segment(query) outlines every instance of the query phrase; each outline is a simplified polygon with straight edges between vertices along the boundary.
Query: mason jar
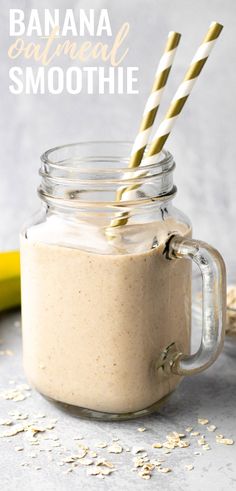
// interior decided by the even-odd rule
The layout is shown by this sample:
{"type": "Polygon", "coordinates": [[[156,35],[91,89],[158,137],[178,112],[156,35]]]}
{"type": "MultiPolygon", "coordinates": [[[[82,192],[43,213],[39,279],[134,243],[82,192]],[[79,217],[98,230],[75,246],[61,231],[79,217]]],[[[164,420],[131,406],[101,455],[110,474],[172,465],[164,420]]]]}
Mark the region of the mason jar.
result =
{"type": "Polygon", "coordinates": [[[28,380],[40,393],[78,415],[110,420],[125,419],[153,412],[177,386],[183,376],[198,373],[211,365],[219,354],[223,343],[225,316],[225,271],[223,259],[217,251],[205,243],[192,239],[191,225],[187,216],[172,205],[177,190],[173,183],[174,159],[168,151],[163,151],[156,162],[139,169],[127,169],[132,145],[124,142],[87,142],[58,147],[45,152],[41,158],[39,195],[43,206],[21,233],[21,259],[23,350],[24,367],[28,380]],[[190,355],[191,325],[191,260],[198,265],[202,276],[203,305],[201,342],[197,352],[190,355]]]}

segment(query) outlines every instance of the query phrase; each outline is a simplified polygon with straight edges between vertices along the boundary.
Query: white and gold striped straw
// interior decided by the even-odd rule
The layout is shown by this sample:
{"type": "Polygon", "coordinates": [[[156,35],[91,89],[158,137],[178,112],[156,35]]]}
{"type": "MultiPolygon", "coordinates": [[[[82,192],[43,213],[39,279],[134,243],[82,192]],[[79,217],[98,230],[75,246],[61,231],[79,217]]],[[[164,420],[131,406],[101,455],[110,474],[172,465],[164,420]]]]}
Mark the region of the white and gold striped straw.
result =
{"type": "Polygon", "coordinates": [[[129,163],[129,168],[134,168],[139,166],[143,156],[153,125],[161,100],[170,72],[181,36],[178,32],[171,31],[168,36],[164,51],[157,68],[154,81],[151,92],[146,103],[143,114],[140,126],[139,131],[134,142],[129,163]]]}
{"type": "MultiPolygon", "coordinates": [[[[158,64],[151,92],[147,100],[144,110],[140,126],[132,148],[131,155],[128,166],[128,168],[134,168],[139,167],[148,142],[149,137],[152,130],[156,115],[157,114],[164,91],[171,69],[180,40],[182,34],[170,30],[166,43],[163,54],[158,64]]],[[[123,193],[124,193],[129,189],[123,186],[117,191],[116,197],[116,201],[121,201],[123,193]]],[[[112,219],[111,226],[121,225],[126,220],[122,220],[121,216],[119,213],[118,218],[112,219]]],[[[126,173],[123,177],[128,178],[130,174],[126,173]]],[[[132,190],[139,186],[131,186],[132,190]]],[[[137,178],[139,175],[134,174],[137,178]]],[[[141,172],[139,176],[143,176],[141,172]]],[[[127,214],[125,212],[122,216],[127,214]]]]}
{"type": "Polygon", "coordinates": [[[216,41],[220,34],[223,27],[222,25],[216,22],[212,22],[202,43],[196,52],[182,82],[177,90],[166,114],[165,117],[159,126],[153,138],[149,149],[147,155],[142,163],[144,165],[148,165],[156,162],[157,156],[161,151],[189,96],[207,60],[210,53],[214,46],[216,41]]]}
{"type": "MultiPolygon", "coordinates": [[[[216,22],[212,22],[200,46],[196,52],[181,84],[177,90],[166,114],[163,120],[159,126],[153,138],[149,149],[141,163],[141,167],[157,162],[158,156],[162,149],[168,137],[191,92],[196,81],[204,66],[213,47],[223,28],[223,26],[216,22]]],[[[111,221],[110,227],[115,227],[126,224],[128,220],[129,214],[127,211],[121,213],[119,217],[115,218],[111,221]]],[[[128,191],[140,187],[136,184],[125,188],[121,188],[120,192],[117,192],[118,201],[123,199],[123,195],[128,191]]],[[[138,176],[140,177],[146,174],[144,170],[144,173],[139,172],[138,176]]]]}

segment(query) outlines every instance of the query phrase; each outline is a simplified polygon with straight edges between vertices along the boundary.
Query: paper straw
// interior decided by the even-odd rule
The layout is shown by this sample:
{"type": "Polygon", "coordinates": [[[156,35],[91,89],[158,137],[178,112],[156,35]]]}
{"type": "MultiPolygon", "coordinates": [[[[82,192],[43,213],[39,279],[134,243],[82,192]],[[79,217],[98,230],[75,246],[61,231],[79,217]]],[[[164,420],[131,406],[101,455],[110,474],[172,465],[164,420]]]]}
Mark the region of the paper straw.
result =
{"type": "MultiPolygon", "coordinates": [[[[170,30],[166,43],[163,54],[158,64],[151,92],[147,100],[144,110],[139,130],[134,142],[131,153],[131,157],[127,168],[134,168],[139,167],[148,142],[149,137],[153,127],[154,121],[160,105],[161,99],[163,95],[175,56],[177,48],[180,42],[181,34],[170,30]]],[[[117,191],[116,197],[116,201],[121,201],[122,195],[130,189],[123,186],[117,191]]],[[[112,226],[116,226],[115,223],[119,224],[116,219],[112,219],[112,226]]],[[[130,174],[126,173],[123,177],[129,178],[130,174]]],[[[144,175],[139,173],[134,175],[137,177],[144,175]]],[[[132,190],[140,186],[131,186],[132,190]]]]}
{"type": "Polygon", "coordinates": [[[139,166],[143,156],[153,125],[161,100],[170,72],[176,52],[181,36],[178,32],[171,31],[168,36],[164,52],[161,58],[156,71],[155,78],[152,89],[145,106],[138,134],[137,135],[132,150],[129,164],[129,168],[134,168],[139,166]]]}
{"type": "MultiPolygon", "coordinates": [[[[157,162],[158,156],[162,149],[169,135],[191,92],[196,81],[204,66],[213,47],[223,28],[223,26],[216,22],[212,22],[200,46],[196,52],[181,84],[177,90],[163,121],[159,126],[149,148],[147,154],[142,161],[140,168],[157,162]]],[[[116,227],[121,225],[125,225],[128,221],[129,215],[128,211],[122,213],[119,217],[115,218],[111,221],[110,227],[116,227]]],[[[131,189],[136,189],[140,186],[134,184],[121,190],[119,194],[119,199],[122,200],[124,194],[131,189]]],[[[145,175],[145,171],[141,173],[137,176],[145,175]]]]}
{"type": "Polygon", "coordinates": [[[165,117],[159,126],[154,136],[147,154],[143,163],[143,165],[148,165],[156,162],[157,156],[161,151],[189,96],[197,79],[203,68],[213,47],[223,28],[223,26],[216,22],[212,22],[202,43],[196,52],[182,82],[177,90],[166,114],[165,117]]]}

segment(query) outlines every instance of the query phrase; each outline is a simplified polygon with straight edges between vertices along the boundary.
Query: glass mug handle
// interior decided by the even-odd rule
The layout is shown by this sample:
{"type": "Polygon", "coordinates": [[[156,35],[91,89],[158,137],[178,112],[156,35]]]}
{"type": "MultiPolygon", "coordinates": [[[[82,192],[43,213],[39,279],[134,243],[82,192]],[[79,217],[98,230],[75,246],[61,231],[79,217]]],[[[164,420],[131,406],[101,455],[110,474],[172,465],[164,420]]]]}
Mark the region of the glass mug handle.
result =
{"type": "Polygon", "coordinates": [[[177,259],[186,258],[190,259],[197,264],[201,272],[202,280],[202,304],[203,308],[202,317],[202,331],[200,347],[196,353],[188,355],[181,353],[174,353],[169,360],[171,372],[181,376],[192,375],[200,372],[211,366],[218,356],[223,346],[224,338],[226,311],[226,280],[225,265],[222,257],[219,252],[209,245],[204,242],[175,235],[170,238],[166,250],[168,259],[177,259]]]}

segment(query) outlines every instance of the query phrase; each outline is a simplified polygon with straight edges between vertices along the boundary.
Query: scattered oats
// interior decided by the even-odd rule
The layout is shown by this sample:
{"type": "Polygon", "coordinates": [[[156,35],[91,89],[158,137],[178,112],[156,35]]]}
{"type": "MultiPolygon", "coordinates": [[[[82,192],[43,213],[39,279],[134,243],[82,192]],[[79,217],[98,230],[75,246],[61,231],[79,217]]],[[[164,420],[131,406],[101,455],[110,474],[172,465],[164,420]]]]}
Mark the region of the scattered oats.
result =
{"type": "Polygon", "coordinates": [[[192,427],[188,427],[184,430],[189,433],[194,429],[192,427]]]}
{"type": "Polygon", "coordinates": [[[66,463],[72,463],[76,461],[80,458],[81,458],[80,456],[76,455],[73,455],[69,456],[65,458],[64,458],[63,462],[66,463]]]}
{"type": "Polygon", "coordinates": [[[145,449],[142,447],[134,446],[132,449],[132,453],[133,455],[143,452],[145,452],[145,449]]]}
{"type": "Polygon", "coordinates": [[[224,435],[222,434],[216,434],[216,438],[224,438],[224,435]]]}
{"type": "Polygon", "coordinates": [[[108,475],[110,475],[113,471],[114,473],[115,469],[111,469],[105,468],[106,469],[100,468],[100,475],[105,475],[103,476],[108,475]]]}
{"type": "Polygon", "coordinates": [[[78,462],[83,465],[86,466],[88,466],[94,463],[95,462],[91,459],[85,458],[83,459],[78,459],[78,462]]]}
{"type": "Polygon", "coordinates": [[[57,447],[61,447],[61,443],[59,442],[53,442],[52,441],[51,446],[56,448],[57,447]]]}
{"type": "Polygon", "coordinates": [[[148,462],[149,463],[144,464],[143,469],[145,471],[152,471],[155,467],[156,466],[152,463],[148,462]]]}
{"type": "Polygon", "coordinates": [[[163,447],[168,450],[171,449],[173,449],[178,445],[174,442],[166,441],[168,442],[164,442],[163,445],[163,447]]]}
{"type": "Polygon", "coordinates": [[[47,416],[43,413],[38,413],[34,415],[34,418],[37,419],[45,418],[47,416]]]}
{"type": "Polygon", "coordinates": [[[146,430],[146,428],[144,427],[140,427],[136,430],[140,432],[145,432],[146,430]]]}
{"type": "Polygon", "coordinates": [[[194,454],[197,455],[201,455],[201,452],[195,451],[194,454]]]}
{"type": "Polygon", "coordinates": [[[135,468],[142,467],[144,464],[145,463],[143,459],[141,458],[137,458],[135,459],[134,460],[134,464],[135,468]]]}
{"type": "Polygon", "coordinates": [[[23,425],[15,425],[13,429],[7,430],[0,434],[0,438],[5,437],[11,437],[17,435],[19,433],[24,431],[25,429],[23,425]]]}
{"type": "Polygon", "coordinates": [[[39,470],[43,469],[39,466],[35,467],[35,470],[39,470]]]}
{"type": "Polygon", "coordinates": [[[119,441],[119,438],[117,437],[113,437],[112,440],[113,441],[115,442],[119,441]]]}
{"type": "Polygon", "coordinates": [[[18,452],[21,451],[25,450],[24,449],[24,447],[16,446],[18,447],[14,447],[14,450],[18,452]]]}
{"type": "Polygon", "coordinates": [[[85,457],[87,454],[87,450],[81,448],[80,451],[80,453],[77,457],[81,459],[85,457]]]}
{"type": "Polygon", "coordinates": [[[190,443],[187,441],[182,441],[180,440],[177,445],[179,448],[186,448],[190,446],[190,443]]]}
{"type": "Polygon", "coordinates": [[[13,389],[11,389],[3,390],[0,394],[1,397],[6,400],[12,400],[15,402],[22,401],[25,399],[30,395],[28,391],[29,390],[25,388],[25,387],[26,384],[20,385],[13,389]]]}
{"type": "Polygon", "coordinates": [[[151,474],[149,473],[143,473],[143,471],[141,471],[138,473],[139,477],[141,477],[142,479],[149,480],[151,478],[151,474]]]}
{"type": "Polygon", "coordinates": [[[76,459],[77,461],[77,456],[70,456],[66,457],[63,461],[65,463],[71,463],[75,461],[76,459]]]}
{"type": "Polygon", "coordinates": [[[77,441],[75,440],[80,440],[84,439],[84,437],[80,435],[77,436],[72,439],[74,440],[77,441]]]}
{"type": "Polygon", "coordinates": [[[209,420],[204,418],[198,418],[198,423],[202,425],[205,425],[209,423],[209,420]]]}
{"type": "Polygon", "coordinates": [[[199,440],[198,438],[198,443],[200,446],[204,445],[208,444],[207,443],[204,437],[202,436],[199,440]]]}
{"type": "Polygon", "coordinates": [[[192,436],[199,436],[200,434],[200,432],[196,431],[192,432],[189,434],[192,436]]]}
{"type": "Polygon", "coordinates": [[[150,464],[154,465],[156,467],[161,466],[161,462],[160,462],[158,458],[158,460],[154,459],[151,459],[150,462],[150,464]]]}
{"type": "Polygon", "coordinates": [[[178,441],[180,438],[185,436],[184,434],[180,434],[176,432],[171,432],[173,433],[169,433],[167,436],[167,439],[170,441],[178,441]]]}
{"type": "Polygon", "coordinates": [[[109,446],[107,450],[110,453],[114,453],[118,454],[122,452],[123,450],[122,446],[114,443],[114,444],[109,446]]]}
{"type": "Polygon", "coordinates": [[[215,425],[211,425],[207,427],[207,430],[210,432],[214,432],[215,431],[217,427],[215,425]]]}
{"type": "Polygon", "coordinates": [[[22,390],[31,391],[31,387],[27,384],[23,383],[25,384],[20,384],[16,386],[18,387],[15,387],[19,390],[22,390]]]}
{"type": "Polygon", "coordinates": [[[27,419],[29,415],[26,413],[22,413],[17,410],[13,410],[13,411],[8,412],[9,415],[13,417],[14,420],[23,420],[27,419]]]}
{"type": "Polygon", "coordinates": [[[95,446],[98,448],[105,448],[109,445],[105,442],[98,442],[95,446]]]}
{"type": "Polygon", "coordinates": [[[37,454],[33,452],[31,452],[27,455],[32,458],[36,458],[37,456],[37,454]]]}
{"type": "Polygon", "coordinates": [[[205,450],[210,450],[211,448],[209,444],[207,443],[205,444],[201,447],[205,450]]]}
{"type": "Polygon", "coordinates": [[[164,451],[165,455],[170,454],[171,454],[171,451],[167,449],[165,450],[164,451]]]}
{"type": "Polygon", "coordinates": [[[162,443],[158,442],[156,442],[152,444],[152,448],[162,448],[163,447],[162,443]]]}
{"type": "Polygon", "coordinates": [[[12,420],[8,419],[0,419],[0,425],[8,426],[12,424],[12,420]]]}
{"type": "Polygon", "coordinates": [[[22,401],[26,399],[26,396],[22,394],[20,394],[16,395],[12,400],[15,402],[19,402],[22,401]]]}
{"type": "Polygon", "coordinates": [[[144,457],[145,458],[141,457],[137,457],[133,460],[134,462],[134,467],[136,468],[141,467],[150,459],[147,459],[144,457]]]}
{"type": "Polygon", "coordinates": [[[123,449],[127,452],[130,452],[131,451],[130,448],[127,447],[123,449]]]}
{"type": "Polygon", "coordinates": [[[174,431],[166,436],[168,437],[166,438],[174,439],[185,438],[186,435],[183,433],[181,433],[174,431]]]}
{"type": "Polygon", "coordinates": [[[87,453],[89,451],[89,447],[86,445],[82,443],[78,443],[77,446],[81,449],[87,453]]]}
{"type": "Polygon", "coordinates": [[[172,469],[167,467],[159,467],[157,468],[158,472],[164,473],[168,473],[172,471],[172,469]]]}
{"type": "Polygon", "coordinates": [[[97,467],[93,467],[88,469],[87,470],[87,475],[99,475],[100,473],[100,469],[97,467]]]}
{"type": "Polygon", "coordinates": [[[217,436],[216,434],[216,443],[218,443],[226,445],[232,445],[234,444],[234,440],[232,439],[225,438],[222,436],[217,436]]]}
{"type": "Polygon", "coordinates": [[[162,444],[165,449],[167,449],[171,450],[177,447],[184,448],[188,447],[191,444],[187,441],[182,439],[185,438],[185,434],[183,433],[171,432],[173,433],[168,434],[167,437],[167,441],[162,444]]]}
{"type": "Polygon", "coordinates": [[[110,468],[114,468],[114,464],[113,463],[108,461],[104,459],[98,459],[96,462],[96,466],[100,466],[100,465],[110,468]]]}
{"type": "Polygon", "coordinates": [[[165,459],[163,458],[158,458],[158,462],[161,463],[165,462],[165,459]]]}
{"type": "Polygon", "coordinates": [[[89,451],[88,455],[91,457],[95,457],[93,458],[97,457],[97,453],[94,451],[89,451]]]}
{"type": "Polygon", "coordinates": [[[34,434],[35,436],[38,433],[44,433],[48,427],[49,426],[38,426],[33,424],[33,425],[28,426],[28,430],[34,434]]]}
{"type": "Polygon", "coordinates": [[[45,427],[45,429],[51,430],[55,428],[55,424],[50,423],[46,425],[48,426],[45,427]]]}
{"type": "Polygon", "coordinates": [[[26,412],[25,414],[21,414],[17,419],[18,420],[24,420],[28,419],[28,415],[26,412]]]}
{"type": "Polygon", "coordinates": [[[194,465],[192,464],[186,464],[185,467],[186,470],[190,471],[194,469],[194,465]]]}

